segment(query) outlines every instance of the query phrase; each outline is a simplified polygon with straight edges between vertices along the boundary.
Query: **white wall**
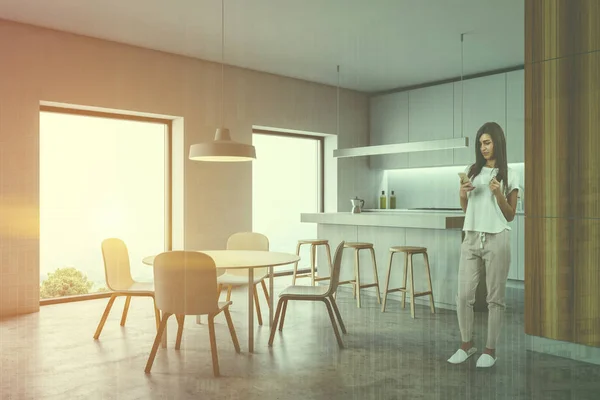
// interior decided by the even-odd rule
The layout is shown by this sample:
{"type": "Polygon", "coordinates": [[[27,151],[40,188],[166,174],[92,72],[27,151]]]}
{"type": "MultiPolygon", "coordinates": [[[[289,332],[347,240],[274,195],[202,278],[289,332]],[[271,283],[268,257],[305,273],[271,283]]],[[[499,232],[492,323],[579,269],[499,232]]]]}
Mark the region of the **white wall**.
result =
{"type": "MultiPolygon", "coordinates": [[[[175,232],[175,239],[188,249],[223,248],[227,237],[235,231],[251,229],[252,163],[232,164],[190,162],[184,154],[193,142],[213,140],[215,130],[220,124],[220,65],[213,63],[6,21],[0,21],[0,201],[0,316],[33,312],[39,310],[39,162],[38,158],[39,132],[39,104],[44,101],[177,117],[175,145],[180,149],[173,182],[180,185],[179,207],[183,206],[183,212],[177,214],[183,221],[182,232],[175,232]]],[[[258,125],[336,134],[336,88],[332,87],[233,67],[225,67],[225,123],[236,141],[251,142],[253,125],[258,125]]],[[[342,147],[368,142],[368,100],[365,95],[352,91],[340,90],[340,133],[337,144],[342,147]]],[[[337,191],[338,206],[354,195],[372,192],[371,176],[380,174],[369,170],[366,162],[340,162],[337,169],[340,185],[334,188],[329,180],[327,190],[337,191]]]]}

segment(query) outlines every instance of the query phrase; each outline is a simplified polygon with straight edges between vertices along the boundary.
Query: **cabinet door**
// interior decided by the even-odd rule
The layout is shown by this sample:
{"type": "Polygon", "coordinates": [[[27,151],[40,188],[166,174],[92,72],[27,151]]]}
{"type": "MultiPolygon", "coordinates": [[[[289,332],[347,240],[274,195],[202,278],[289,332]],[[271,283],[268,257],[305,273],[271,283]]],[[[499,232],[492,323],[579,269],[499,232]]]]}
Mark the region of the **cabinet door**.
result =
{"type": "Polygon", "coordinates": [[[508,224],[511,228],[510,236],[511,238],[510,247],[511,245],[511,260],[508,279],[518,280],[519,259],[518,248],[519,232],[518,215],[508,224]]]}
{"type": "MultiPolygon", "coordinates": [[[[409,142],[417,142],[453,138],[454,100],[454,87],[451,83],[413,90],[409,92],[409,142]]],[[[447,166],[453,164],[453,149],[412,153],[408,153],[409,167],[447,166]]]]}
{"type": "Polygon", "coordinates": [[[507,73],[507,86],[506,93],[507,97],[506,112],[506,127],[505,131],[507,140],[507,158],[509,163],[519,163],[524,162],[524,132],[525,128],[524,107],[524,70],[518,70],[507,73]]]}
{"type": "Polygon", "coordinates": [[[519,267],[518,272],[518,279],[524,281],[525,271],[525,245],[524,247],[525,241],[525,215],[518,215],[517,218],[519,229],[519,234],[517,248],[518,246],[518,263],[519,267]]]}
{"type": "Polygon", "coordinates": [[[475,162],[475,153],[479,148],[479,144],[475,142],[476,134],[479,128],[486,122],[496,122],[506,131],[506,106],[505,102],[506,96],[506,74],[497,74],[454,83],[455,91],[455,122],[460,126],[455,131],[455,137],[469,137],[469,148],[454,149],[454,165],[466,166],[475,162]]]}
{"type": "MultiPolygon", "coordinates": [[[[400,92],[386,95],[377,96],[370,98],[370,145],[380,145],[387,144],[404,143],[408,141],[408,92],[400,92]]],[[[369,156],[369,162],[370,168],[377,169],[396,169],[408,167],[408,154],[390,154],[388,155],[369,156]]]]}

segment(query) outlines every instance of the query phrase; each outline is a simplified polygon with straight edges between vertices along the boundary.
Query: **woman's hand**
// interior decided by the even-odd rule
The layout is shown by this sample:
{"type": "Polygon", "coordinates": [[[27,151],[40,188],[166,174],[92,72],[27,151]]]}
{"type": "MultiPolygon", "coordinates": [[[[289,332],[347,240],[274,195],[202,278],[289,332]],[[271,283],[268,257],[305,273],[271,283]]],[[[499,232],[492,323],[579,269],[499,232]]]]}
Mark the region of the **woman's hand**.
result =
{"type": "Polygon", "coordinates": [[[497,197],[501,195],[500,184],[496,179],[495,176],[490,182],[489,187],[492,194],[497,197]]]}
{"type": "Polygon", "coordinates": [[[471,181],[468,181],[460,185],[460,197],[464,199],[468,198],[467,197],[467,193],[475,189],[476,188],[472,185],[471,181]]]}

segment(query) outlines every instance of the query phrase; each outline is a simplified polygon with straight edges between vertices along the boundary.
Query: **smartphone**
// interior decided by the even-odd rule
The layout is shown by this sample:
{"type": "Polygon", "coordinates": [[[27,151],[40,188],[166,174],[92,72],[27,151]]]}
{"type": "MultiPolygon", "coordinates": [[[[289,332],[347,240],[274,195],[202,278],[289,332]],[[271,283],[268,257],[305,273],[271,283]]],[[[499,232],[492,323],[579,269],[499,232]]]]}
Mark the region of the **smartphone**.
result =
{"type": "Polygon", "coordinates": [[[460,178],[460,183],[463,184],[471,181],[469,179],[467,174],[463,172],[459,172],[458,174],[460,178]]]}

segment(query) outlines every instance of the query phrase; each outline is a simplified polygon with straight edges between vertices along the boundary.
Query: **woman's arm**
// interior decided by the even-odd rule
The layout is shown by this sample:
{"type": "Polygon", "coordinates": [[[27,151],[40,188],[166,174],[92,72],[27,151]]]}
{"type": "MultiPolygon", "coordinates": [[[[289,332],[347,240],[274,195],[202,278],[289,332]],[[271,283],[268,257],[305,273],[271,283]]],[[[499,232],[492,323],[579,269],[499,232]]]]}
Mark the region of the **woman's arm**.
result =
{"type": "Polygon", "coordinates": [[[468,203],[468,198],[466,197],[460,196],[460,204],[463,211],[464,212],[466,212],[467,207],[468,203]]]}
{"type": "Polygon", "coordinates": [[[460,204],[463,211],[464,212],[466,212],[467,207],[468,203],[468,192],[472,191],[474,188],[471,183],[472,182],[468,181],[463,184],[461,184],[460,190],[459,195],[460,193],[460,204]]]}
{"type": "Polygon", "coordinates": [[[513,221],[516,213],[516,209],[518,193],[518,190],[514,190],[509,193],[508,197],[506,197],[499,191],[494,193],[498,204],[504,216],[508,222],[513,221]]]}

